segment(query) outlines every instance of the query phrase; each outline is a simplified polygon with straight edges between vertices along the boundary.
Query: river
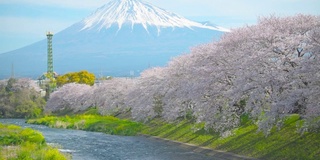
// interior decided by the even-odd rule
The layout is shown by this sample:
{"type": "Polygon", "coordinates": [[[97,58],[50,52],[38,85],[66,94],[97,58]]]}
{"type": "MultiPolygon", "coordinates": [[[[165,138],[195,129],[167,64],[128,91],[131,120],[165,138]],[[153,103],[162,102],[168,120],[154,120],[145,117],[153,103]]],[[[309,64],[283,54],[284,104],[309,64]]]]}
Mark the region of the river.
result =
{"type": "Polygon", "coordinates": [[[62,151],[71,152],[73,160],[208,160],[214,158],[203,154],[194,152],[191,150],[181,146],[160,141],[140,136],[119,136],[109,135],[102,133],[83,131],[77,130],[57,129],[39,125],[26,124],[24,119],[0,119],[0,123],[13,124],[34,129],[40,131],[45,136],[46,142],[62,146],[62,151]]]}

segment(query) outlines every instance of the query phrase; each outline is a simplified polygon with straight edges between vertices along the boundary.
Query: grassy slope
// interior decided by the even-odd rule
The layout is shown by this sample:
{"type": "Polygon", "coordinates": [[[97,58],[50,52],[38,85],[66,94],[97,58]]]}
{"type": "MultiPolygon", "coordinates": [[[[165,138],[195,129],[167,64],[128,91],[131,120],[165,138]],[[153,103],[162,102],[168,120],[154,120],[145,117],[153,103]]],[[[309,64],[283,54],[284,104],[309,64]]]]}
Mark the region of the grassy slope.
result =
{"type": "Polygon", "coordinates": [[[142,134],[157,136],[186,143],[195,144],[201,146],[219,150],[222,150],[261,159],[320,159],[320,133],[308,133],[301,135],[296,132],[296,124],[299,120],[299,116],[295,115],[286,120],[283,128],[279,131],[273,129],[270,135],[267,137],[262,133],[257,133],[257,127],[253,124],[246,124],[235,130],[233,135],[226,138],[221,138],[218,134],[206,132],[201,124],[195,124],[189,121],[185,121],[169,124],[158,119],[152,121],[147,124],[148,127],[144,127],[142,134]]]}

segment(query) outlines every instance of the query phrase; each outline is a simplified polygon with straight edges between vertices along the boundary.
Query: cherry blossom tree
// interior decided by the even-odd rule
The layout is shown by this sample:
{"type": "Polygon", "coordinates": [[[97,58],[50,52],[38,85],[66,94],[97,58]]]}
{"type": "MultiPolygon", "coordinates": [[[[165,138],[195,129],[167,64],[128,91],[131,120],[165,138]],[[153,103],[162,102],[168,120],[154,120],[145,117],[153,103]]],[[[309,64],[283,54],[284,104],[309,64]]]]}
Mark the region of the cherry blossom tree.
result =
{"type": "Polygon", "coordinates": [[[130,90],[135,84],[136,80],[135,79],[127,78],[112,78],[111,80],[107,80],[103,81],[99,84],[94,86],[92,96],[88,97],[88,98],[92,100],[94,106],[98,107],[99,110],[101,114],[106,115],[115,115],[120,113],[123,112],[129,111],[131,109],[125,104],[125,100],[130,90]]]}
{"type": "MultiPolygon", "coordinates": [[[[282,119],[289,114],[295,113],[304,116],[307,105],[308,94],[312,89],[307,85],[310,77],[299,73],[306,63],[311,62],[311,57],[318,56],[319,52],[319,45],[314,35],[319,34],[320,22],[318,17],[313,16],[297,15],[297,16],[281,18],[276,17],[262,18],[258,25],[239,29],[239,32],[244,32],[245,34],[238,37],[233,37],[233,39],[239,39],[237,47],[240,51],[234,52],[238,55],[249,55],[241,59],[241,69],[236,73],[234,81],[235,87],[229,97],[235,97],[247,96],[247,100],[246,111],[259,120],[260,129],[268,133],[273,125],[281,125],[277,123],[282,123],[282,119]],[[246,48],[239,47],[246,46],[246,48]]],[[[313,75],[317,73],[315,70],[311,71],[313,75]]],[[[221,43],[228,39],[222,39],[221,43]]],[[[233,100],[239,102],[239,98],[233,100]]],[[[320,65],[315,62],[314,65],[320,65]]]]}
{"type": "Polygon", "coordinates": [[[127,96],[126,101],[127,106],[131,107],[132,109],[132,117],[135,119],[143,121],[148,121],[148,120],[158,116],[162,116],[162,99],[163,91],[164,87],[162,85],[163,81],[165,81],[164,77],[165,73],[165,68],[161,68],[157,67],[159,68],[152,68],[145,71],[140,74],[142,75],[138,78],[136,83],[130,91],[127,96]]]}
{"type": "Polygon", "coordinates": [[[227,132],[241,125],[241,116],[248,116],[258,125],[260,130],[266,134],[270,133],[271,128],[275,126],[281,127],[285,117],[292,114],[297,114],[306,120],[301,130],[318,130],[320,126],[320,106],[319,102],[320,92],[320,60],[319,56],[320,50],[320,16],[297,15],[283,18],[273,16],[260,18],[257,25],[248,26],[232,30],[232,32],[224,34],[219,41],[201,45],[192,48],[190,53],[173,58],[166,67],[158,67],[149,69],[141,73],[140,77],[133,79],[114,78],[93,87],[72,84],[62,87],[52,95],[48,103],[49,108],[70,106],[74,108],[85,108],[89,106],[97,106],[102,114],[113,114],[130,110],[134,119],[142,121],[147,121],[156,117],[160,117],[168,121],[173,121],[179,119],[188,119],[205,123],[206,128],[222,133],[227,132]]]}
{"type": "Polygon", "coordinates": [[[249,26],[237,29],[222,37],[220,41],[200,46],[193,49],[191,54],[178,57],[172,60],[166,68],[166,77],[157,78],[157,84],[161,84],[164,104],[163,114],[164,118],[171,119],[177,118],[191,110],[192,114],[197,118],[199,122],[205,122],[207,126],[221,132],[239,125],[241,115],[246,113],[259,122],[260,129],[267,134],[273,125],[278,125],[286,115],[295,113],[304,116],[306,113],[308,103],[313,103],[309,99],[311,91],[319,87],[313,86],[311,89],[310,75],[318,75],[317,70],[309,69],[314,67],[309,67],[308,75],[300,74],[302,68],[306,68],[306,64],[320,65],[315,59],[314,63],[309,63],[316,58],[319,51],[319,17],[304,15],[297,15],[297,16],[281,18],[271,16],[266,18],[261,18],[258,24],[254,26],[249,26]],[[245,102],[245,105],[239,105],[240,101],[245,102]]]}
{"type": "Polygon", "coordinates": [[[82,84],[70,83],[61,87],[50,95],[50,99],[48,100],[45,112],[55,112],[65,110],[70,110],[74,112],[82,111],[92,106],[92,102],[90,98],[89,98],[93,91],[91,86],[86,85],[82,84]]]}

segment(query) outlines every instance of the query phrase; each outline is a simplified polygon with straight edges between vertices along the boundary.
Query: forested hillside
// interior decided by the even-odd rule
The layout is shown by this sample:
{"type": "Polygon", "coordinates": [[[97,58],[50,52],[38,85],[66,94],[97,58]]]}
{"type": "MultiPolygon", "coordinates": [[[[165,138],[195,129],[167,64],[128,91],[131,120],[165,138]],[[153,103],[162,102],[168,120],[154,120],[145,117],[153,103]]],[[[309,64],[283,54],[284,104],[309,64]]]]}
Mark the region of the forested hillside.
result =
{"type": "Polygon", "coordinates": [[[319,102],[320,90],[320,17],[308,15],[296,15],[296,16],[280,18],[273,16],[260,19],[257,25],[238,28],[224,35],[219,41],[195,47],[190,53],[172,59],[166,67],[149,69],[143,72],[139,78],[133,79],[127,79],[115,78],[101,83],[92,87],[78,84],[66,84],[52,94],[47,104],[46,111],[50,112],[62,110],[72,110],[76,111],[83,110],[91,106],[96,106],[102,114],[109,114],[113,115],[123,112],[130,112],[133,119],[141,121],[148,121],[156,117],[171,121],[179,119],[191,119],[197,122],[205,122],[205,128],[222,133],[238,127],[243,119],[249,118],[259,126],[260,131],[268,134],[273,126],[281,128],[284,118],[292,114],[297,114],[306,121],[298,126],[299,131],[319,131],[320,125],[320,106],[319,102]]]}

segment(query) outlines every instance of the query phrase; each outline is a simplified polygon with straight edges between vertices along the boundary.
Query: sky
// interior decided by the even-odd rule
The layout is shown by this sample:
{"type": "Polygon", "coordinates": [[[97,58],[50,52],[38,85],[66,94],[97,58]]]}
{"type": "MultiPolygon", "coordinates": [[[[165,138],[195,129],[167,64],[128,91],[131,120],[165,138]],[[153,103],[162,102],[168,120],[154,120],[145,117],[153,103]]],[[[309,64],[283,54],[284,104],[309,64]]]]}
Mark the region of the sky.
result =
{"type": "MultiPolygon", "coordinates": [[[[56,33],[66,28],[88,16],[94,12],[94,11],[111,0],[0,0],[0,53],[6,52],[20,48],[36,42],[46,38],[45,32],[50,31],[56,33]]],[[[320,15],[320,0],[141,0],[147,2],[195,21],[210,21],[213,23],[226,28],[235,28],[247,25],[251,25],[256,24],[258,17],[274,15],[279,16],[291,16],[299,13],[316,15],[320,15]]]]}

